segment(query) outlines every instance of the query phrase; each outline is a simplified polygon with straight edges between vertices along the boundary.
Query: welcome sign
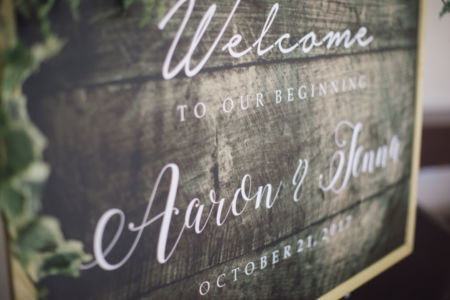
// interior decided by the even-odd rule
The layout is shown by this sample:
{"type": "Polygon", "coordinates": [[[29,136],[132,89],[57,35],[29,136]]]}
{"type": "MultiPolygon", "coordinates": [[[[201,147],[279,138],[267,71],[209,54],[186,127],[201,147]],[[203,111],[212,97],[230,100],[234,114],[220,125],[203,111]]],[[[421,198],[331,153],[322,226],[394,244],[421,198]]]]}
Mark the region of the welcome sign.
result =
{"type": "Polygon", "coordinates": [[[68,35],[66,48],[32,80],[29,88],[38,99],[31,107],[31,115],[50,142],[45,156],[53,169],[44,197],[44,212],[57,216],[67,237],[81,240],[94,260],[84,264],[80,278],[55,277],[44,282],[54,299],[271,298],[278,297],[304,299],[340,297],[376,275],[412,251],[420,117],[420,104],[416,99],[418,43],[418,1],[230,1],[213,3],[199,0],[159,2],[160,14],[153,12],[149,21],[142,26],[142,7],[136,5],[126,12],[118,11],[113,3],[90,1],[82,6],[82,18],[73,29],[62,15],[55,19],[68,35]]]}

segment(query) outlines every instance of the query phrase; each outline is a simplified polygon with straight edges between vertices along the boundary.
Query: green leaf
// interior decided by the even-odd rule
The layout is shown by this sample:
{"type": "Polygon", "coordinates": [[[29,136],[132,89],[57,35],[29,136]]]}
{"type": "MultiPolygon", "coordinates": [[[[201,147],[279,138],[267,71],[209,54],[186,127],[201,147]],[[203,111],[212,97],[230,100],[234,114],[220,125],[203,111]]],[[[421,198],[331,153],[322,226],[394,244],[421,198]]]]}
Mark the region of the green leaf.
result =
{"type": "Polygon", "coordinates": [[[8,95],[13,93],[18,85],[21,85],[25,78],[32,68],[33,64],[33,57],[30,50],[26,45],[19,41],[14,47],[9,49],[5,50],[3,59],[5,63],[4,73],[2,85],[2,92],[3,96],[8,95]]]}
{"type": "Polygon", "coordinates": [[[4,101],[15,96],[12,95],[17,92],[17,88],[21,86],[28,76],[38,69],[39,65],[44,61],[53,56],[60,51],[63,45],[63,42],[55,36],[50,34],[46,38],[43,42],[35,45],[30,49],[22,42],[18,42],[13,48],[5,50],[4,57],[4,73],[2,85],[2,97],[4,101]]]}
{"type": "Polygon", "coordinates": [[[71,13],[74,20],[78,21],[80,18],[79,12],[79,8],[81,1],[82,0],[67,0],[69,3],[71,9],[71,13]]]}
{"type": "Polygon", "coordinates": [[[27,224],[23,229],[19,231],[17,239],[13,242],[13,250],[16,256],[32,279],[36,282],[45,277],[51,275],[60,274],[74,276],[78,276],[80,271],[79,267],[82,261],[87,261],[91,259],[91,256],[84,253],[82,242],[71,240],[65,241],[61,231],[59,222],[55,217],[40,216],[27,224]]]}
{"type": "Polygon", "coordinates": [[[444,4],[442,9],[440,13],[440,14],[441,19],[446,13],[450,13],[450,1],[446,1],[444,4]]]}
{"type": "Polygon", "coordinates": [[[63,240],[62,234],[59,228],[59,222],[55,218],[49,217],[40,217],[31,222],[24,228],[19,232],[17,240],[15,241],[15,245],[20,248],[24,252],[25,256],[25,265],[27,262],[27,255],[32,252],[50,252],[56,250],[59,242],[63,240]]]}
{"type": "Polygon", "coordinates": [[[48,17],[49,13],[52,8],[54,4],[55,0],[47,0],[47,2],[45,2],[38,6],[37,10],[36,11],[40,25],[41,32],[44,36],[45,37],[49,36],[52,34],[50,21],[49,21],[48,17]]]}
{"type": "Polygon", "coordinates": [[[8,160],[7,163],[9,168],[15,171],[20,171],[26,168],[33,162],[36,157],[33,148],[33,141],[31,136],[25,129],[21,128],[13,129],[5,133],[5,139],[7,155],[8,160]]]}
{"type": "Polygon", "coordinates": [[[138,0],[123,0],[122,4],[125,9],[128,9],[130,5],[137,1],[138,0]]]}
{"type": "Polygon", "coordinates": [[[84,261],[88,261],[92,258],[88,255],[84,254],[83,249],[82,243],[77,241],[70,240],[60,245],[60,246],[54,254],[50,255],[45,259],[43,261],[39,268],[38,277],[41,278],[51,275],[59,274],[73,276],[79,276],[80,271],[79,265],[84,261]]]}
{"type": "Polygon", "coordinates": [[[163,0],[122,0],[122,5],[124,9],[128,9],[131,5],[139,1],[143,7],[143,15],[140,21],[140,26],[142,27],[148,23],[153,15],[156,15],[156,18],[159,19],[163,16],[166,10],[165,1],[163,0]]]}
{"type": "Polygon", "coordinates": [[[7,216],[7,217],[11,219],[16,218],[21,214],[22,214],[25,208],[25,203],[26,199],[24,195],[15,189],[10,184],[6,184],[1,190],[0,197],[0,205],[1,209],[7,216]]]}
{"type": "Polygon", "coordinates": [[[56,36],[52,34],[45,38],[44,43],[39,43],[33,46],[31,50],[34,60],[34,67],[33,71],[37,70],[38,66],[44,61],[50,58],[59,53],[64,45],[63,41],[56,36]]]}

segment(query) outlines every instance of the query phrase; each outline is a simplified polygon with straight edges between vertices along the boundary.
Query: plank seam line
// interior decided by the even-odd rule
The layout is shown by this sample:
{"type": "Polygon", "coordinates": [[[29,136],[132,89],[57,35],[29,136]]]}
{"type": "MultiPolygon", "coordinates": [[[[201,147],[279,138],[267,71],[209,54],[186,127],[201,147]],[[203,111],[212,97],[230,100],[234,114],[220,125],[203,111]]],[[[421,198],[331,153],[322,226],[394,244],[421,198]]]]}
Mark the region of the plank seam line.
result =
{"type": "MultiPolygon", "coordinates": [[[[396,51],[408,51],[417,49],[417,45],[409,46],[388,47],[372,50],[340,54],[323,54],[311,57],[291,58],[268,60],[260,59],[254,62],[250,62],[237,64],[229,64],[221,66],[203,68],[197,76],[203,73],[212,73],[220,71],[230,70],[236,68],[246,68],[254,66],[260,66],[277,64],[298,63],[302,62],[307,63],[320,60],[328,60],[351,56],[357,56],[396,51]]],[[[68,91],[79,88],[94,89],[100,87],[111,85],[132,84],[142,84],[153,81],[163,81],[162,75],[158,74],[153,74],[151,75],[134,76],[128,78],[112,80],[103,82],[76,84],[58,88],[52,87],[52,91],[68,91]]],[[[188,78],[184,73],[180,73],[172,79],[183,79],[188,78]]],[[[45,94],[49,92],[48,88],[41,91],[45,94]]]]}

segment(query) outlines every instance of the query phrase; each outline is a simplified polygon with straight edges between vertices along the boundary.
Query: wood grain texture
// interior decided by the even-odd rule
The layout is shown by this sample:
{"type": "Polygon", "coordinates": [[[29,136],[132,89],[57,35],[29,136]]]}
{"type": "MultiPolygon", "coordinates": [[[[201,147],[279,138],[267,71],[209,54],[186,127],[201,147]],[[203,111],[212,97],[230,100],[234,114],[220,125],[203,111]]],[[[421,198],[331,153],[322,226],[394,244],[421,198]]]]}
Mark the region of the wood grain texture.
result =
{"type": "MultiPolygon", "coordinates": [[[[65,231],[70,235],[82,239],[90,245],[95,224],[102,212],[112,207],[122,208],[134,220],[141,218],[152,184],[160,170],[166,163],[176,162],[181,168],[181,181],[176,206],[183,210],[194,196],[206,200],[210,189],[214,188],[229,204],[243,174],[252,174],[255,185],[290,181],[298,158],[309,158],[312,167],[302,191],[302,199],[298,204],[291,200],[292,188],[287,188],[273,209],[260,209],[229,220],[222,228],[210,225],[202,235],[184,234],[176,253],[167,265],[159,265],[155,259],[155,240],[159,229],[157,225],[146,229],[145,236],[132,260],[120,270],[121,277],[105,274],[111,281],[111,286],[117,286],[123,281],[144,280],[146,288],[166,284],[236,257],[242,256],[376,194],[385,187],[395,184],[409,175],[413,105],[413,86],[414,66],[407,62],[414,59],[414,52],[393,51],[382,53],[332,59],[333,65],[326,59],[304,64],[285,64],[254,67],[242,70],[200,75],[188,85],[178,78],[175,82],[155,82],[134,86],[109,86],[63,93],[45,100],[40,106],[46,117],[41,124],[50,141],[48,154],[53,170],[48,196],[48,211],[66,217],[65,231]],[[369,176],[353,179],[346,191],[338,195],[323,193],[318,189],[318,175],[327,172],[330,159],[336,148],[334,141],[334,129],[338,120],[363,121],[365,125],[359,142],[371,150],[384,143],[394,134],[398,134],[402,142],[402,161],[369,176]],[[220,111],[221,103],[220,99],[235,91],[255,92],[290,86],[300,82],[322,81],[349,76],[366,73],[368,87],[341,95],[337,94],[277,105],[267,101],[264,107],[232,112],[229,116],[220,111]],[[209,115],[201,120],[191,120],[181,124],[175,117],[173,99],[187,99],[208,99],[209,115]],[[390,80],[403,83],[391,89],[384,88],[390,80]],[[189,98],[183,88],[171,90],[174,85],[191,89],[189,98]],[[230,85],[216,86],[213,82],[226,82],[230,85]],[[158,99],[150,97],[160,91],[158,99]],[[316,70],[309,77],[307,70],[316,70]]],[[[162,199],[156,202],[155,211],[161,211],[165,203],[162,199]]],[[[168,185],[164,184],[160,195],[164,195],[168,185]]],[[[124,241],[122,245],[126,251],[128,242],[124,241]]],[[[126,285],[126,290],[139,288],[126,285]]]]}
{"type": "Polygon", "coordinates": [[[404,235],[406,210],[400,200],[407,197],[409,187],[404,179],[395,186],[388,189],[383,193],[342,211],[308,227],[273,244],[190,277],[160,288],[148,293],[134,295],[133,299],[157,299],[161,298],[176,299],[184,298],[191,299],[199,297],[199,285],[205,280],[210,280],[212,285],[208,298],[217,299],[272,299],[281,294],[282,298],[315,299],[334,287],[337,282],[342,282],[358,272],[361,265],[369,265],[402,244],[404,235]],[[351,214],[356,222],[348,230],[326,241],[321,241],[323,228],[344,219],[351,214]],[[245,275],[245,266],[250,262],[254,262],[258,268],[252,275],[245,275]],[[227,275],[224,279],[225,286],[221,288],[214,286],[219,275],[223,273],[227,275]],[[311,248],[306,248],[307,235],[312,235],[318,244],[311,248]],[[274,250],[279,250],[280,256],[280,263],[270,264],[274,250]],[[267,256],[269,260],[268,268],[260,270],[260,264],[261,256],[267,256]],[[290,245],[294,255],[283,259],[285,245],[290,245]],[[296,253],[299,239],[305,240],[305,246],[302,252],[296,253]],[[235,282],[232,269],[240,268],[235,282]],[[366,215],[368,211],[372,212],[370,217],[366,215]],[[392,215],[396,216],[395,220],[391,220],[392,215]]]}
{"type": "MultiPolygon", "coordinates": [[[[415,89],[417,3],[409,1],[380,2],[350,1],[329,2],[313,1],[298,2],[281,1],[279,14],[267,38],[273,40],[286,31],[297,37],[314,29],[319,35],[330,30],[356,29],[364,25],[375,38],[371,46],[363,50],[355,48],[325,51],[320,47],[307,55],[297,52],[281,57],[274,52],[262,58],[250,55],[241,60],[234,60],[216,51],[204,70],[192,79],[180,76],[169,81],[160,79],[161,62],[176,27],[167,32],[158,31],[153,20],[142,28],[137,25],[142,15],[137,10],[80,24],[80,32],[73,33],[63,54],[43,68],[40,75],[29,82],[28,91],[36,97],[29,105],[32,117],[50,140],[46,156],[53,169],[45,195],[44,212],[60,216],[65,235],[83,240],[90,253],[95,224],[103,212],[113,207],[123,209],[128,221],[139,222],[159,171],[168,163],[176,163],[182,172],[175,206],[183,212],[192,198],[197,197],[205,204],[211,188],[229,204],[244,174],[251,174],[254,187],[268,183],[275,187],[281,181],[286,184],[273,208],[247,209],[242,216],[228,218],[222,228],[210,223],[201,235],[186,231],[172,258],[162,266],[155,259],[159,223],[148,227],[130,261],[117,271],[107,272],[97,269],[85,271],[79,279],[53,278],[44,282],[51,289],[50,298],[74,299],[185,298],[198,298],[198,284],[227,270],[230,278],[230,268],[255,259],[301,236],[317,235],[321,228],[348,214],[353,216],[354,226],[330,244],[321,244],[310,252],[248,277],[236,283],[227,282],[227,288],[211,290],[212,298],[269,298],[275,295],[311,298],[318,297],[402,244],[404,240],[411,158],[415,89]],[[319,174],[328,174],[330,160],[336,150],[334,131],[340,120],[364,123],[359,142],[367,150],[389,143],[394,134],[402,141],[400,162],[352,180],[340,195],[318,189],[319,174]],[[290,184],[299,157],[309,159],[310,166],[298,204],[292,200],[293,188],[290,184]],[[328,93],[287,102],[287,89],[319,84],[328,83],[328,93]],[[336,93],[330,88],[331,82],[357,78],[365,75],[365,88],[336,93]],[[192,108],[198,102],[204,102],[208,110],[204,119],[194,119],[192,108]],[[240,95],[253,95],[248,110],[238,109],[240,95]],[[231,113],[223,112],[223,101],[228,97],[234,98],[235,106],[231,113]],[[185,122],[180,122],[177,105],[189,105],[185,122]],[[275,95],[277,89],[282,90],[283,102],[277,105],[275,95]],[[255,93],[262,93],[264,106],[257,106],[255,93]]],[[[257,36],[271,2],[242,2],[226,36],[240,31],[250,44],[257,36]]],[[[133,234],[122,236],[110,259],[116,262],[129,249],[133,234]]],[[[164,178],[154,206],[154,212],[163,211],[169,181],[164,178]]],[[[222,24],[230,5],[220,4],[214,24],[222,24]]],[[[183,217],[175,217],[170,238],[172,243],[183,221],[183,217]]],[[[196,24],[208,4],[198,1],[193,19],[196,24]]],[[[89,18],[109,4],[91,2],[89,18]]],[[[214,25],[205,37],[206,45],[214,37],[218,27],[214,25]]],[[[190,26],[185,39],[189,41],[195,27],[190,26]]]]}
{"type": "MultiPolygon", "coordinates": [[[[275,1],[242,1],[217,47],[205,68],[212,71],[242,65],[247,66],[285,61],[302,61],[323,56],[344,55],[388,49],[416,48],[417,16],[417,2],[401,0],[369,1],[278,1],[280,8],[273,24],[264,39],[263,47],[275,42],[282,34],[289,33],[293,43],[311,31],[322,37],[331,30],[339,32],[349,28],[353,34],[362,26],[368,27],[368,35],[374,35],[374,41],[366,48],[355,46],[346,49],[342,46],[329,49],[319,47],[306,54],[299,49],[284,55],[275,49],[260,57],[254,51],[243,57],[235,59],[221,49],[233,35],[238,33],[243,35],[242,50],[249,46],[259,37],[268,13],[275,1]]],[[[158,18],[154,12],[150,21],[143,26],[140,24],[144,14],[143,8],[136,4],[124,13],[114,1],[87,1],[81,5],[81,20],[76,24],[65,14],[62,4],[55,14],[59,26],[55,27],[61,35],[70,37],[62,55],[49,63],[48,70],[54,84],[59,88],[127,81],[157,80],[161,78],[162,63],[175,33],[185,13],[186,4],[177,12],[164,31],[157,28],[158,18]]],[[[217,10],[213,20],[194,55],[194,63],[207,51],[225,22],[235,1],[217,3],[217,10]]],[[[211,4],[209,1],[196,1],[195,8],[175,54],[174,62],[184,55],[201,18],[211,4]]],[[[43,80],[38,83],[41,89],[55,89],[55,85],[43,80]]],[[[166,11],[174,5],[175,1],[165,1],[166,11]]]]}

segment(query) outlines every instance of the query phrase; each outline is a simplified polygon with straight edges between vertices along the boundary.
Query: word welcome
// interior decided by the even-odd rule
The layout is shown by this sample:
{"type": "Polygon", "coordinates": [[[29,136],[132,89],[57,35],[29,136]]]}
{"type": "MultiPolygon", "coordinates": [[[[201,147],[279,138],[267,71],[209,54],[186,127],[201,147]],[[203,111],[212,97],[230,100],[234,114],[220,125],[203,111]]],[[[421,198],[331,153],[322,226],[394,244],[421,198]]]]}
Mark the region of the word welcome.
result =
{"type": "MultiPolygon", "coordinates": [[[[276,17],[279,8],[279,4],[275,3],[268,14],[259,36],[251,45],[244,50],[239,51],[237,49],[243,39],[242,35],[238,34],[233,35],[227,43],[222,47],[222,51],[227,51],[234,58],[239,58],[250,53],[256,48],[256,55],[261,56],[271,51],[276,47],[283,54],[289,53],[300,47],[304,53],[310,52],[313,48],[323,46],[329,49],[333,47],[338,47],[342,44],[345,49],[350,48],[357,42],[359,46],[364,47],[368,46],[373,40],[373,36],[366,37],[367,31],[367,27],[361,26],[353,37],[350,30],[346,29],[341,32],[330,31],[321,38],[320,38],[312,31],[302,37],[295,43],[291,45],[286,45],[291,38],[290,33],[284,33],[272,44],[264,48],[263,43],[265,37],[269,31],[276,17]]],[[[218,44],[221,40],[231,20],[239,5],[240,0],[236,1],[232,9],[220,31],[206,52],[194,67],[191,60],[207,29],[213,19],[217,6],[216,4],[212,4],[205,13],[200,21],[187,51],[176,65],[172,67],[172,60],[180,40],[191,17],[195,4],[196,0],[189,0],[185,14],[174,37],[166,55],[162,68],[162,77],[167,80],[174,78],[184,68],[185,76],[192,77],[199,73],[211,56],[218,44]]],[[[167,13],[158,24],[158,29],[163,30],[175,14],[187,0],[179,0],[175,4],[167,13]]]]}

